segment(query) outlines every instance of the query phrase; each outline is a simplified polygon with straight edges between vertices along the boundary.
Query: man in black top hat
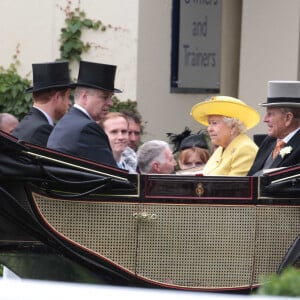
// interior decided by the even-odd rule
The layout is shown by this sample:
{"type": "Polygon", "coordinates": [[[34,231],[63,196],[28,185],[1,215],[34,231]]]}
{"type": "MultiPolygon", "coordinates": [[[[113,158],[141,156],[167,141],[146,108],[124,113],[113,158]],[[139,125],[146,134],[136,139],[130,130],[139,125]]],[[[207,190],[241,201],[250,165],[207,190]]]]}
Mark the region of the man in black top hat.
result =
{"type": "Polygon", "coordinates": [[[260,146],[253,164],[248,173],[251,176],[258,176],[262,175],[265,169],[269,169],[294,165],[300,163],[300,81],[269,81],[268,86],[268,101],[259,105],[266,107],[267,111],[264,120],[268,127],[268,135],[263,141],[260,146]]]}
{"type": "Polygon", "coordinates": [[[68,113],[57,123],[49,138],[47,145],[50,148],[91,160],[97,162],[117,167],[117,165],[114,159],[108,138],[101,126],[97,123],[109,112],[109,108],[113,105],[112,96],[122,91],[115,88],[114,85],[116,66],[83,61],[81,60],[79,70],[78,79],[75,85],[74,97],[75,103],[68,113]]]}
{"type": "Polygon", "coordinates": [[[70,95],[72,83],[69,76],[69,66],[68,62],[52,62],[48,63],[32,64],[33,76],[33,86],[29,88],[24,92],[28,93],[32,93],[33,105],[29,112],[21,121],[11,134],[21,140],[46,147],[48,138],[53,128],[55,122],[63,116],[68,111],[70,104],[70,95]]]}

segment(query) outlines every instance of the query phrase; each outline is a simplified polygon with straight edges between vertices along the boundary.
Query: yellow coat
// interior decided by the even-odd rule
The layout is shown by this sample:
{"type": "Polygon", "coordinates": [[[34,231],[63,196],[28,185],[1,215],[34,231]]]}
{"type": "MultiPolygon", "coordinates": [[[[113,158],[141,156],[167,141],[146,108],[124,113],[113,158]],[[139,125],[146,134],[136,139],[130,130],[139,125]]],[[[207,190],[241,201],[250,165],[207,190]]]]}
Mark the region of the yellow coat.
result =
{"type": "Polygon", "coordinates": [[[203,170],[203,175],[218,175],[241,176],[245,176],[248,172],[252,165],[258,150],[257,146],[247,135],[242,133],[232,140],[223,153],[223,147],[219,146],[212,155],[206,164],[203,170]]]}

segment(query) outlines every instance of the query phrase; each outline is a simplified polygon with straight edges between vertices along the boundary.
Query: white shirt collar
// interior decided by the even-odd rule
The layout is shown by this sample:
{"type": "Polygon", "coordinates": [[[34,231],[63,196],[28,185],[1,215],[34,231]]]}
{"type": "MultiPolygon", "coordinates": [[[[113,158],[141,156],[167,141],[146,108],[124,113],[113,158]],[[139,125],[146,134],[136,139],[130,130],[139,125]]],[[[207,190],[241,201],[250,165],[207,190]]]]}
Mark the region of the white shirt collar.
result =
{"type": "Polygon", "coordinates": [[[80,104],[75,103],[74,106],[74,107],[78,109],[88,116],[92,121],[93,119],[90,115],[86,110],[86,109],[79,105],[80,104]]]}
{"type": "Polygon", "coordinates": [[[298,132],[299,129],[300,131],[300,127],[299,127],[293,131],[286,136],[283,140],[285,143],[286,145],[292,137],[298,132]]]}
{"type": "Polygon", "coordinates": [[[45,116],[47,120],[50,125],[54,126],[54,123],[52,119],[46,112],[39,108],[35,106],[33,106],[34,108],[38,110],[45,116]]]}

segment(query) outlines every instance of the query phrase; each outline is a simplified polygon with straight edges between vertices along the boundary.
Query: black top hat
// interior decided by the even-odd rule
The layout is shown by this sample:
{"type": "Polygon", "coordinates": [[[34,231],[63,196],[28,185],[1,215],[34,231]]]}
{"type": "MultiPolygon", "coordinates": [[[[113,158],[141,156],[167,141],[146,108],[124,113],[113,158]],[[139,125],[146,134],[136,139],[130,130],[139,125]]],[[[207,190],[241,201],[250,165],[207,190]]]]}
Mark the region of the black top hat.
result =
{"type": "Polygon", "coordinates": [[[182,151],[182,150],[190,148],[195,147],[201,148],[208,149],[208,147],[205,135],[204,133],[196,133],[198,134],[193,134],[183,139],[180,145],[179,150],[182,151]]]}
{"type": "Polygon", "coordinates": [[[71,87],[73,83],[71,82],[69,72],[69,63],[65,61],[59,61],[61,62],[40,63],[36,64],[32,64],[33,76],[33,86],[25,90],[25,92],[28,93],[51,89],[58,89],[71,87]]]}
{"type": "Polygon", "coordinates": [[[116,66],[91,62],[84,61],[80,61],[79,72],[77,81],[73,86],[82,86],[87,87],[104,90],[106,91],[119,93],[122,91],[115,88],[114,83],[116,70],[116,66]]]}

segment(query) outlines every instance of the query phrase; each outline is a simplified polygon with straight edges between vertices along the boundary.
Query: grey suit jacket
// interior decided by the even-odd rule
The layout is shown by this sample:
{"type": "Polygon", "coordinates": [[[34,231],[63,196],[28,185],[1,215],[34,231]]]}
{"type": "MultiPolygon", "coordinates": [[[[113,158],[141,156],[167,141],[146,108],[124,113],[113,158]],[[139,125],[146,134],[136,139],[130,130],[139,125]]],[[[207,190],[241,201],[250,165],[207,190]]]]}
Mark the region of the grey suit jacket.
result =
{"type": "Polygon", "coordinates": [[[53,128],[49,123],[47,119],[42,112],[37,109],[32,107],[29,112],[21,121],[11,134],[20,140],[43,146],[47,145],[48,138],[53,128]]]}
{"type": "Polygon", "coordinates": [[[84,158],[97,162],[109,165],[114,167],[118,167],[114,159],[108,138],[104,131],[96,122],[92,120],[83,112],[75,107],[72,107],[69,112],[65,114],[62,118],[56,125],[49,137],[47,147],[60,151],[84,158]]]}

